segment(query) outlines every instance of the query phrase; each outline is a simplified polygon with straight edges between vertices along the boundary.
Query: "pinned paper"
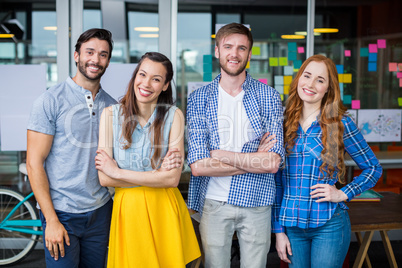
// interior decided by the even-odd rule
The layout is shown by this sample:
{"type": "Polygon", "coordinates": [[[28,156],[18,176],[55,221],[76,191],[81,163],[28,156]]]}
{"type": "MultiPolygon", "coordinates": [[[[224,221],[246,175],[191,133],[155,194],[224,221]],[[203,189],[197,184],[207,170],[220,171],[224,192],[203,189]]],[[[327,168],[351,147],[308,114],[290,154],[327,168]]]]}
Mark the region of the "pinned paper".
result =
{"type": "Polygon", "coordinates": [[[371,72],[376,72],[377,70],[377,62],[369,62],[368,65],[368,71],[371,72]]]}
{"type": "Polygon", "coordinates": [[[261,78],[257,80],[259,80],[259,81],[265,84],[269,84],[268,83],[266,78],[261,78]]]}
{"type": "Polygon", "coordinates": [[[343,77],[343,83],[352,83],[352,74],[344,74],[343,77]]]}
{"type": "Polygon", "coordinates": [[[369,49],[367,48],[360,48],[360,56],[363,57],[368,57],[369,51],[369,49]]]}
{"type": "Polygon", "coordinates": [[[289,51],[288,54],[288,60],[293,61],[297,60],[297,53],[296,51],[292,52],[294,51],[289,51]]]}
{"type": "Polygon", "coordinates": [[[284,80],[283,76],[281,76],[277,75],[279,76],[274,76],[274,81],[275,87],[278,85],[284,85],[284,80]]]}
{"type": "Polygon", "coordinates": [[[400,98],[402,97],[398,98],[398,105],[401,106],[402,106],[402,98],[400,98]]]}
{"type": "Polygon", "coordinates": [[[291,52],[296,51],[297,51],[297,43],[295,42],[289,42],[288,45],[288,51],[293,51],[291,52]]]}
{"type": "Polygon", "coordinates": [[[288,95],[289,93],[290,86],[286,85],[285,87],[284,85],[284,94],[288,95]]]}
{"type": "Polygon", "coordinates": [[[378,49],[377,44],[369,44],[369,48],[367,49],[369,49],[369,53],[378,53],[378,49]]]}
{"type": "Polygon", "coordinates": [[[281,94],[284,94],[284,89],[282,85],[279,86],[275,85],[275,89],[281,94]]]}
{"type": "Polygon", "coordinates": [[[250,67],[250,61],[248,61],[246,67],[246,69],[249,69],[250,67]]]}
{"type": "Polygon", "coordinates": [[[343,100],[344,104],[351,104],[352,100],[352,96],[350,95],[344,95],[344,96],[343,100]]]}
{"type": "Polygon", "coordinates": [[[269,65],[272,66],[278,66],[278,58],[276,57],[270,57],[269,60],[269,65]]]}
{"type": "Polygon", "coordinates": [[[398,72],[397,74],[397,78],[402,78],[402,72],[398,72]]]}
{"type": "Polygon", "coordinates": [[[286,76],[282,77],[284,78],[284,85],[290,85],[292,81],[292,76],[286,76]]]}
{"type": "Polygon", "coordinates": [[[392,72],[397,72],[397,63],[393,62],[390,62],[389,65],[389,71],[392,72]]]}
{"type": "Polygon", "coordinates": [[[282,66],[287,66],[288,64],[288,59],[285,57],[279,57],[279,65],[282,66]]]}
{"type": "Polygon", "coordinates": [[[304,47],[298,47],[298,50],[297,50],[299,54],[304,53],[305,52],[304,47]]]}
{"type": "Polygon", "coordinates": [[[352,100],[351,105],[353,110],[354,109],[360,109],[360,100],[352,100]]]}
{"type": "Polygon", "coordinates": [[[344,66],[342,65],[336,65],[336,67],[338,74],[343,74],[344,72],[344,66]]]}
{"type": "Polygon", "coordinates": [[[206,54],[208,55],[203,55],[203,62],[204,64],[208,63],[212,64],[212,57],[213,59],[212,55],[206,54]]]}
{"type": "Polygon", "coordinates": [[[252,55],[261,55],[261,51],[260,47],[254,47],[253,45],[252,50],[252,55]]]}
{"type": "Polygon", "coordinates": [[[284,75],[293,75],[293,67],[291,66],[284,66],[284,75]]]}
{"type": "Polygon", "coordinates": [[[344,83],[344,74],[338,74],[338,79],[339,83],[344,83]]]}
{"type": "Polygon", "coordinates": [[[377,62],[377,53],[369,53],[368,60],[370,62],[377,62]]]}
{"type": "Polygon", "coordinates": [[[379,39],[378,38],[377,43],[378,48],[386,48],[386,40],[384,39],[379,39]]]}
{"type": "Polygon", "coordinates": [[[296,72],[297,72],[298,68],[299,70],[302,64],[302,60],[297,60],[293,62],[294,68],[295,69],[297,69],[296,72]]]}
{"type": "Polygon", "coordinates": [[[351,55],[351,50],[346,50],[344,51],[345,57],[350,57],[351,55]]]}

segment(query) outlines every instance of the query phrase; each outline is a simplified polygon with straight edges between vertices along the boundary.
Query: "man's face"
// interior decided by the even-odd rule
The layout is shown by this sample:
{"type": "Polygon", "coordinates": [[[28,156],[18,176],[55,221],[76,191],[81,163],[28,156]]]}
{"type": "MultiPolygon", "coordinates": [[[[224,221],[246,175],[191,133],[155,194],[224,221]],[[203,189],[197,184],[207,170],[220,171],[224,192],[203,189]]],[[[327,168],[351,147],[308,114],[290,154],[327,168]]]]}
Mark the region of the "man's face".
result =
{"type": "Polygon", "coordinates": [[[80,53],[74,52],[74,58],[77,63],[79,73],[83,75],[86,79],[94,81],[99,80],[104,73],[110,61],[109,59],[109,55],[112,51],[109,51],[109,46],[108,42],[104,40],[100,40],[96,38],[93,38],[88,41],[82,44],[80,49],[80,53]]]}
{"type": "Polygon", "coordinates": [[[215,46],[215,55],[219,60],[220,66],[223,72],[224,72],[231,76],[237,76],[243,72],[244,72],[248,62],[251,56],[251,50],[249,41],[246,35],[238,34],[233,34],[224,38],[219,42],[219,46],[215,46]]]}

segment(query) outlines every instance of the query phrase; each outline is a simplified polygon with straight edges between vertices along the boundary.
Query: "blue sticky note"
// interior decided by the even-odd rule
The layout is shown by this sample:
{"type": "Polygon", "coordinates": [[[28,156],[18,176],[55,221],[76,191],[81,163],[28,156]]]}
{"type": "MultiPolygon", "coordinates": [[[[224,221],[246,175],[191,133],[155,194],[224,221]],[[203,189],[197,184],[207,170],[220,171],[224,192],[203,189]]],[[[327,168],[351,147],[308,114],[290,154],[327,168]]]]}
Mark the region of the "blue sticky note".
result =
{"type": "Polygon", "coordinates": [[[210,54],[206,55],[203,55],[203,62],[204,64],[211,63],[212,63],[212,55],[208,55],[210,54]]]}
{"type": "Polygon", "coordinates": [[[206,73],[212,73],[212,64],[210,63],[205,64],[204,62],[203,67],[203,72],[206,73]]]}
{"type": "Polygon", "coordinates": [[[343,98],[343,103],[346,104],[351,104],[352,100],[352,96],[350,95],[344,95],[343,98]]]}
{"type": "Polygon", "coordinates": [[[344,72],[344,66],[342,65],[336,65],[336,67],[338,74],[343,74],[344,72]]]}
{"type": "Polygon", "coordinates": [[[294,62],[293,60],[294,69],[300,69],[300,68],[302,64],[302,60],[295,60],[294,62]]]}
{"type": "Polygon", "coordinates": [[[360,48],[360,56],[363,57],[368,57],[369,53],[369,51],[368,47],[366,48],[360,48]]]}
{"type": "Polygon", "coordinates": [[[275,86],[280,85],[284,85],[284,77],[279,75],[275,75],[277,76],[274,76],[274,82],[275,86]]]}
{"type": "Polygon", "coordinates": [[[284,66],[284,75],[291,76],[289,75],[293,75],[293,67],[291,66],[284,66]]]}
{"type": "Polygon", "coordinates": [[[212,81],[212,73],[203,73],[203,81],[206,82],[212,81]]]}
{"type": "Polygon", "coordinates": [[[289,42],[288,45],[288,51],[295,52],[297,52],[297,43],[295,42],[289,42]]]}
{"type": "Polygon", "coordinates": [[[368,65],[368,71],[371,72],[376,72],[377,70],[377,62],[369,62],[368,65]]]}
{"type": "Polygon", "coordinates": [[[297,60],[297,52],[295,51],[289,51],[288,54],[288,59],[289,61],[293,61],[297,60]]]}
{"type": "Polygon", "coordinates": [[[370,62],[377,62],[377,53],[369,53],[368,60],[370,62]]]}

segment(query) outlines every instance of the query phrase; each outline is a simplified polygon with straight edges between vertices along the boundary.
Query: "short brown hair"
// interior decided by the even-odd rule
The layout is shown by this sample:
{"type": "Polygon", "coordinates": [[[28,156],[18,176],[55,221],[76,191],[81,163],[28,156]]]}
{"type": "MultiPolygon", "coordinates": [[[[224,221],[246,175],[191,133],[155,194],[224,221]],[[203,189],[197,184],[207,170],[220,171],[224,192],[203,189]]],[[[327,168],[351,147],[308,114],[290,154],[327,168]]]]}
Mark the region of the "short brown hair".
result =
{"type": "Polygon", "coordinates": [[[112,34],[109,30],[97,28],[93,28],[86,31],[80,35],[75,46],[75,50],[79,55],[80,53],[80,49],[82,44],[88,42],[91,38],[96,38],[100,40],[104,40],[108,42],[109,48],[109,54],[108,56],[110,61],[110,59],[112,54],[113,46],[112,34]]]}
{"type": "Polygon", "coordinates": [[[224,26],[219,29],[216,35],[216,46],[219,46],[220,41],[227,37],[228,36],[233,34],[237,34],[246,35],[249,41],[250,45],[250,49],[252,48],[253,44],[253,38],[250,29],[241,24],[237,23],[231,23],[224,26]]]}

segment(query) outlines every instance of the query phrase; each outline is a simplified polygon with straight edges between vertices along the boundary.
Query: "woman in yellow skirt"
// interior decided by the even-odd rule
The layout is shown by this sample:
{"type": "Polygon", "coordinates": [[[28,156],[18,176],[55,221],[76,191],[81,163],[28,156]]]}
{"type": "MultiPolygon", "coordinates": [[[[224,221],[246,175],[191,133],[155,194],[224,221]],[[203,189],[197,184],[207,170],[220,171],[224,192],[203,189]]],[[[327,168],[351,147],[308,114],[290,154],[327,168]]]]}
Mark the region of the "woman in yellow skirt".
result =
{"type": "Polygon", "coordinates": [[[122,268],[127,267],[155,268],[160,267],[182,267],[200,256],[200,250],[186,205],[177,187],[180,179],[184,153],[184,116],[180,110],[173,106],[171,82],[173,75],[173,67],[168,58],[159,53],[151,52],[144,55],[138,64],[129,83],[126,94],[118,104],[104,109],[101,117],[98,154],[95,160],[102,186],[115,187],[115,192],[110,235],[108,258],[108,267],[122,268]]]}

